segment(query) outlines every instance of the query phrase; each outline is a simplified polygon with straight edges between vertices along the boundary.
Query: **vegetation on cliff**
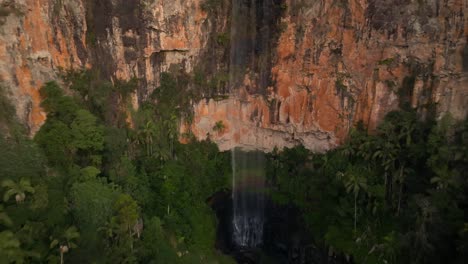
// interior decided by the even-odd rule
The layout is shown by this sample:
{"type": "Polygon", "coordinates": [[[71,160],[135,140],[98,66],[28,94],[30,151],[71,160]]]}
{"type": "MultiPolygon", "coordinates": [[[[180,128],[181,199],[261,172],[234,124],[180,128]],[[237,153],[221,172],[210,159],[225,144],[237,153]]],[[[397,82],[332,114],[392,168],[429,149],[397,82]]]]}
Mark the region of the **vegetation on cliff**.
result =
{"type": "Polygon", "coordinates": [[[183,145],[178,142],[178,120],[184,113],[178,91],[178,79],[168,74],[162,75],[161,85],[153,95],[151,100],[144,102],[138,111],[132,113],[126,106],[138,80],[111,83],[100,80],[92,71],[67,74],[66,81],[74,96],[69,96],[54,82],[47,83],[41,88],[42,105],[49,117],[33,140],[28,139],[20,125],[12,118],[14,111],[5,98],[0,98],[2,110],[0,132],[0,177],[2,201],[0,207],[0,258],[8,262],[31,263],[232,263],[230,259],[216,252],[214,248],[216,221],[213,213],[206,201],[216,191],[226,187],[230,173],[230,161],[227,153],[220,153],[214,143],[194,141],[188,134],[189,144],[183,145]],[[108,103],[117,98],[119,105],[108,103]]]}

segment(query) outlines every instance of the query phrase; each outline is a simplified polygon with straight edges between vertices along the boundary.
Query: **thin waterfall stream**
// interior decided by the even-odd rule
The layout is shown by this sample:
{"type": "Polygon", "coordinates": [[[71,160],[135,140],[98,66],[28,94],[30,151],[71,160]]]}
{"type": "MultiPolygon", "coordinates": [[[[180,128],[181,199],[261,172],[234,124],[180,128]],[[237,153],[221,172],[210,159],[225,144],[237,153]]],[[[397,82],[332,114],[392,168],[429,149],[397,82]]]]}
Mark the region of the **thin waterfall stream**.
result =
{"type": "Polygon", "coordinates": [[[263,241],[265,198],[264,194],[265,188],[265,172],[264,168],[265,162],[265,158],[263,153],[259,151],[243,151],[242,149],[236,148],[232,150],[232,158],[233,180],[232,186],[233,212],[233,241],[238,246],[252,248],[261,245],[263,241]]]}
{"type": "MultiPolygon", "coordinates": [[[[237,247],[246,248],[254,248],[260,246],[263,242],[265,199],[265,157],[263,152],[256,150],[254,146],[248,148],[236,146],[232,150],[232,200],[233,204],[232,221],[232,241],[237,247]]],[[[258,41],[257,8],[262,8],[264,5],[256,6],[262,1],[246,0],[232,0],[231,40],[230,65],[229,81],[231,96],[238,97],[237,90],[241,87],[246,74],[251,70],[258,71],[258,67],[259,63],[256,55],[262,43],[258,41]]],[[[236,123],[240,124],[243,120],[235,120],[233,129],[242,137],[239,127],[236,123]]],[[[233,111],[240,111],[239,107],[233,111]]],[[[239,113],[236,117],[242,117],[239,113]]]]}

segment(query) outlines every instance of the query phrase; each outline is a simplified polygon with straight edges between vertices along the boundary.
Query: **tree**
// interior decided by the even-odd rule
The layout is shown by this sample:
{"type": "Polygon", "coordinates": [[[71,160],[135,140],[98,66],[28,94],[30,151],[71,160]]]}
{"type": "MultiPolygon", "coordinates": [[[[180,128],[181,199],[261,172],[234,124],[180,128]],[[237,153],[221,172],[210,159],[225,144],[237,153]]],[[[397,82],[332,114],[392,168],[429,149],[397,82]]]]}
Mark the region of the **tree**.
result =
{"type": "Polygon", "coordinates": [[[162,221],[157,217],[153,217],[147,221],[146,227],[143,232],[142,239],[142,244],[143,246],[141,250],[144,262],[145,263],[178,263],[178,258],[176,252],[174,248],[170,243],[165,234],[162,221]]]}
{"type": "Polygon", "coordinates": [[[177,117],[175,114],[171,114],[170,119],[168,120],[164,120],[164,125],[165,129],[167,132],[167,137],[169,138],[170,146],[170,155],[173,156],[174,152],[174,139],[177,138],[178,131],[177,128],[177,117]]]}
{"type": "Polygon", "coordinates": [[[115,220],[119,227],[118,231],[120,237],[127,238],[130,240],[130,247],[133,251],[133,243],[132,238],[134,234],[133,231],[134,227],[138,224],[139,214],[139,210],[138,205],[134,199],[130,195],[126,194],[121,194],[117,199],[114,204],[114,216],[115,220]]]}
{"type": "Polygon", "coordinates": [[[382,242],[378,244],[373,246],[369,253],[370,254],[374,252],[378,253],[378,258],[381,263],[397,263],[397,259],[399,246],[399,240],[395,231],[391,231],[391,232],[383,237],[383,241],[382,242]]]}
{"type": "Polygon", "coordinates": [[[70,128],[66,124],[61,121],[52,119],[48,119],[46,123],[44,124],[36,135],[35,140],[42,149],[47,157],[50,164],[55,165],[61,167],[66,167],[72,162],[73,158],[72,154],[73,150],[72,143],[72,137],[70,128]]]}
{"type": "Polygon", "coordinates": [[[10,198],[10,197],[14,195],[17,204],[21,203],[25,200],[27,192],[28,193],[35,193],[34,189],[31,185],[30,181],[27,179],[23,178],[17,183],[12,180],[8,179],[3,181],[2,183],[2,187],[7,188],[7,190],[4,194],[4,201],[7,202],[10,198]]]}
{"type": "Polygon", "coordinates": [[[25,176],[40,175],[43,171],[45,158],[42,151],[28,138],[22,135],[15,138],[4,138],[0,127],[0,183],[4,180],[9,178],[12,179],[18,179],[25,176]]]}
{"type": "Polygon", "coordinates": [[[139,80],[135,77],[134,77],[127,81],[123,80],[117,80],[114,82],[114,86],[115,88],[121,95],[124,99],[126,98],[133,92],[137,89],[139,80]]]}
{"type": "Polygon", "coordinates": [[[139,209],[137,204],[135,200],[131,196],[127,194],[121,194],[114,203],[114,207],[115,215],[117,219],[120,226],[120,231],[131,234],[131,232],[139,217],[139,212],[138,214],[139,209]]]}
{"type": "Polygon", "coordinates": [[[222,120],[218,121],[217,121],[213,127],[213,130],[218,133],[218,135],[224,131],[225,130],[225,126],[222,120]]]}
{"type": "Polygon", "coordinates": [[[43,100],[41,106],[44,108],[48,115],[48,119],[53,119],[58,120],[68,125],[69,125],[76,116],[76,111],[80,108],[77,104],[71,97],[65,96],[62,90],[56,82],[48,82],[40,89],[40,93],[43,100]]]}
{"type": "Polygon", "coordinates": [[[428,148],[430,156],[426,164],[431,168],[435,175],[431,179],[431,183],[436,184],[438,189],[446,189],[452,186],[456,186],[457,171],[453,169],[451,165],[453,159],[456,155],[455,154],[456,148],[452,147],[448,139],[449,135],[454,128],[453,121],[450,115],[446,115],[441,119],[440,123],[433,127],[428,137],[428,148]]]}
{"type": "Polygon", "coordinates": [[[12,224],[12,220],[11,219],[5,211],[4,213],[4,210],[3,205],[0,205],[0,223],[4,222],[2,223],[7,226],[13,225],[12,224]]]}
{"type": "Polygon", "coordinates": [[[405,182],[406,177],[409,171],[406,167],[407,161],[410,160],[409,155],[409,149],[413,142],[413,134],[416,129],[417,119],[416,115],[414,111],[407,112],[400,112],[398,126],[398,134],[399,140],[401,147],[399,147],[398,159],[399,167],[399,172],[396,178],[399,183],[397,214],[398,215],[400,214],[402,197],[403,193],[403,189],[405,182]]]}
{"type": "Polygon", "coordinates": [[[124,191],[131,194],[138,186],[137,171],[131,160],[126,156],[122,156],[118,162],[115,162],[115,165],[110,169],[109,173],[109,177],[113,182],[118,184],[123,187],[124,191]]]}
{"type": "Polygon", "coordinates": [[[379,161],[384,170],[384,177],[385,195],[387,203],[389,203],[392,192],[393,174],[395,170],[395,163],[400,151],[400,147],[396,140],[392,137],[391,131],[385,134],[389,137],[384,138],[380,138],[376,140],[375,145],[376,143],[375,149],[376,149],[373,155],[373,158],[379,161]]]}
{"type": "Polygon", "coordinates": [[[104,127],[97,124],[97,118],[88,111],[82,109],[77,111],[76,117],[70,125],[71,143],[71,147],[74,154],[75,162],[82,166],[94,165],[95,166],[100,166],[102,162],[102,151],[104,147],[104,127]]]}
{"type": "Polygon", "coordinates": [[[140,141],[146,145],[146,152],[147,156],[151,156],[153,152],[153,140],[155,133],[155,126],[153,122],[151,121],[147,121],[144,126],[140,129],[138,133],[140,141]]]}
{"type": "Polygon", "coordinates": [[[411,231],[410,234],[413,239],[412,239],[414,250],[415,248],[416,263],[419,263],[424,257],[427,253],[433,251],[434,248],[430,241],[429,236],[429,226],[434,220],[434,216],[437,210],[432,204],[430,199],[428,197],[420,196],[415,197],[417,207],[414,231],[411,231]]]}
{"type": "Polygon", "coordinates": [[[19,240],[15,236],[13,232],[9,231],[2,231],[0,234],[0,259],[9,261],[6,263],[25,263],[25,260],[28,254],[20,248],[21,244],[19,240]]]}
{"type": "Polygon", "coordinates": [[[106,247],[107,254],[106,258],[113,263],[135,263],[136,255],[133,250],[134,238],[135,233],[133,232],[135,227],[139,222],[139,209],[135,200],[127,194],[119,194],[112,206],[113,214],[98,230],[100,233],[105,235],[106,247]]]}
{"type": "Polygon", "coordinates": [[[100,151],[103,149],[104,141],[104,132],[102,126],[97,125],[97,118],[87,110],[78,110],[77,115],[71,125],[72,144],[76,149],[81,150],[93,152],[100,151]]]}
{"type": "Polygon", "coordinates": [[[87,167],[80,169],[80,176],[81,181],[88,181],[96,179],[97,177],[101,172],[98,168],[91,166],[87,166],[87,167]]]}
{"type": "Polygon", "coordinates": [[[84,182],[78,182],[74,184],[71,189],[71,199],[74,216],[78,222],[78,226],[81,230],[85,229],[95,231],[100,227],[112,216],[112,206],[119,193],[118,191],[114,190],[107,184],[100,182],[97,179],[84,182]]]}
{"type": "Polygon", "coordinates": [[[357,225],[357,199],[360,192],[362,189],[363,191],[367,190],[367,179],[362,175],[365,173],[363,169],[353,166],[349,166],[345,173],[339,172],[337,175],[343,178],[345,187],[347,192],[350,193],[352,192],[354,195],[354,230],[356,233],[357,225]]]}
{"type": "Polygon", "coordinates": [[[403,160],[400,164],[399,172],[397,178],[399,182],[398,202],[397,209],[397,216],[400,215],[402,198],[403,194],[403,189],[405,182],[405,180],[407,176],[412,170],[405,167],[406,166],[404,161],[403,160]]]}
{"type": "Polygon", "coordinates": [[[61,236],[61,237],[52,240],[50,244],[51,249],[57,246],[59,250],[60,254],[60,259],[61,259],[60,263],[63,264],[64,262],[64,254],[68,253],[70,249],[74,248],[78,247],[77,246],[74,241],[80,237],[80,235],[76,227],[74,226],[70,226],[72,227],[67,228],[61,236]]]}
{"type": "Polygon", "coordinates": [[[108,241],[111,244],[117,235],[119,228],[119,226],[115,217],[112,217],[110,220],[105,223],[102,227],[98,228],[98,231],[103,233],[105,237],[108,241]]]}

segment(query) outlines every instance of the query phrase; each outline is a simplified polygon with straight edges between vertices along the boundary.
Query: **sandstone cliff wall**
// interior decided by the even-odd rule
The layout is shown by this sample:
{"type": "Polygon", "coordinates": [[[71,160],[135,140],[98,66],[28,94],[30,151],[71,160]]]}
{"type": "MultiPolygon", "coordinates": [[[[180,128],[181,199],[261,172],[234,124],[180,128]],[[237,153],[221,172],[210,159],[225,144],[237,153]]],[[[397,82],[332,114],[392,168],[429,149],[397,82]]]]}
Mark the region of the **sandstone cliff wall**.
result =
{"type": "Polygon", "coordinates": [[[212,45],[213,32],[222,32],[227,26],[228,5],[219,6],[219,10],[209,15],[207,11],[202,10],[201,0],[161,0],[157,1],[96,0],[0,0],[0,85],[4,86],[17,109],[18,118],[25,123],[33,135],[40,127],[47,117],[40,107],[39,88],[47,81],[60,80],[60,73],[66,70],[92,68],[98,70],[101,77],[112,81],[136,77],[142,80],[135,97],[135,108],[159,85],[159,74],[169,70],[172,65],[176,65],[186,72],[192,72],[200,57],[211,58],[210,71],[214,72],[223,61],[220,54],[213,54],[212,45]]]}
{"type": "Polygon", "coordinates": [[[9,96],[16,106],[19,118],[35,133],[46,118],[40,107],[39,87],[46,81],[57,79],[60,69],[78,69],[94,67],[100,71],[102,77],[112,80],[138,77],[143,80],[135,96],[135,108],[159,85],[159,74],[174,67],[191,74],[199,71],[207,78],[214,78],[220,72],[228,73],[230,81],[219,84],[215,91],[204,90],[201,101],[194,101],[194,119],[192,124],[181,126],[181,132],[191,129],[198,138],[205,138],[208,134],[223,150],[239,145],[267,150],[301,143],[311,149],[322,151],[340,144],[351,126],[362,120],[372,131],[387,112],[406,104],[416,107],[423,114],[435,108],[439,115],[448,111],[458,119],[466,118],[468,101],[468,4],[466,0],[421,0],[417,1],[383,0],[307,0],[243,1],[237,7],[237,1],[193,0],[94,0],[2,0],[0,6],[0,82],[9,92],[9,96]],[[223,131],[213,131],[217,121],[223,121],[223,131]],[[239,18],[235,8],[243,9],[239,18]],[[256,10],[246,15],[245,10],[256,10]],[[232,58],[248,58],[240,61],[232,58]]]}
{"type": "Polygon", "coordinates": [[[72,0],[54,4],[48,0],[24,0],[8,1],[0,1],[1,14],[0,19],[0,83],[7,90],[8,94],[16,108],[19,119],[25,123],[33,134],[47,118],[40,108],[41,99],[38,90],[46,81],[56,79],[60,68],[86,67],[86,52],[85,35],[86,31],[85,10],[81,2],[72,0]]]}
{"type": "Polygon", "coordinates": [[[229,148],[236,144],[251,146],[260,146],[269,151],[275,146],[291,146],[300,142],[308,148],[320,151],[328,149],[342,142],[351,126],[362,120],[372,131],[386,113],[408,103],[423,114],[435,108],[439,116],[449,111],[457,120],[467,116],[468,94],[468,50],[467,46],[468,30],[468,2],[463,0],[443,1],[410,1],[360,0],[324,1],[288,0],[282,6],[288,10],[281,18],[280,26],[281,34],[273,54],[274,60],[271,70],[272,86],[267,88],[263,96],[248,91],[251,84],[248,74],[237,96],[224,101],[203,101],[196,105],[196,118],[193,128],[200,137],[207,133],[224,148],[229,148]],[[212,133],[212,127],[215,120],[227,120],[224,133],[212,133]]]}

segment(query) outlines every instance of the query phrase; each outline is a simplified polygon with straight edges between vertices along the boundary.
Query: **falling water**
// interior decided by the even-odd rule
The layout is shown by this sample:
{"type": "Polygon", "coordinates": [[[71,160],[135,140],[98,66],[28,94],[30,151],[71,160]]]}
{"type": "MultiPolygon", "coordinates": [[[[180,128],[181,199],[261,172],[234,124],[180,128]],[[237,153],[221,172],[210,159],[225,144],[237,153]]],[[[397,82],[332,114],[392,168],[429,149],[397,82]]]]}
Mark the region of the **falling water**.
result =
{"type": "Polygon", "coordinates": [[[264,202],[265,204],[264,191],[265,187],[264,154],[259,151],[245,151],[235,147],[232,151],[233,185],[232,197],[233,199],[233,240],[238,246],[247,247],[255,247],[263,243],[264,209],[264,202]]]}
{"type": "MultiPolygon", "coordinates": [[[[263,243],[264,214],[265,200],[264,194],[265,184],[265,158],[263,152],[255,150],[255,146],[249,146],[248,150],[243,147],[236,147],[232,149],[232,168],[233,174],[232,191],[233,209],[232,232],[234,245],[244,248],[253,248],[259,246],[263,243]]],[[[264,46],[269,44],[266,40],[269,36],[264,34],[269,30],[263,30],[265,22],[262,17],[264,5],[269,5],[269,1],[257,0],[232,0],[231,38],[230,69],[230,86],[231,96],[238,97],[237,90],[241,88],[246,74],[254,73],[259,88],[266,87],[267,71],[267,65],[262,62],[267,60],[263,57],[258,53],[269,49],[264,46]]],[[[243,123],[241,119],[241,106],[237,104],[237,114],[232,116],[235,132],[242,137],[239,125],[243,123]]],[[[244,98],[238,98],[240,102],[244,98]]],[[[267,51],[262,54],[269,54],[267,51]]]]}

